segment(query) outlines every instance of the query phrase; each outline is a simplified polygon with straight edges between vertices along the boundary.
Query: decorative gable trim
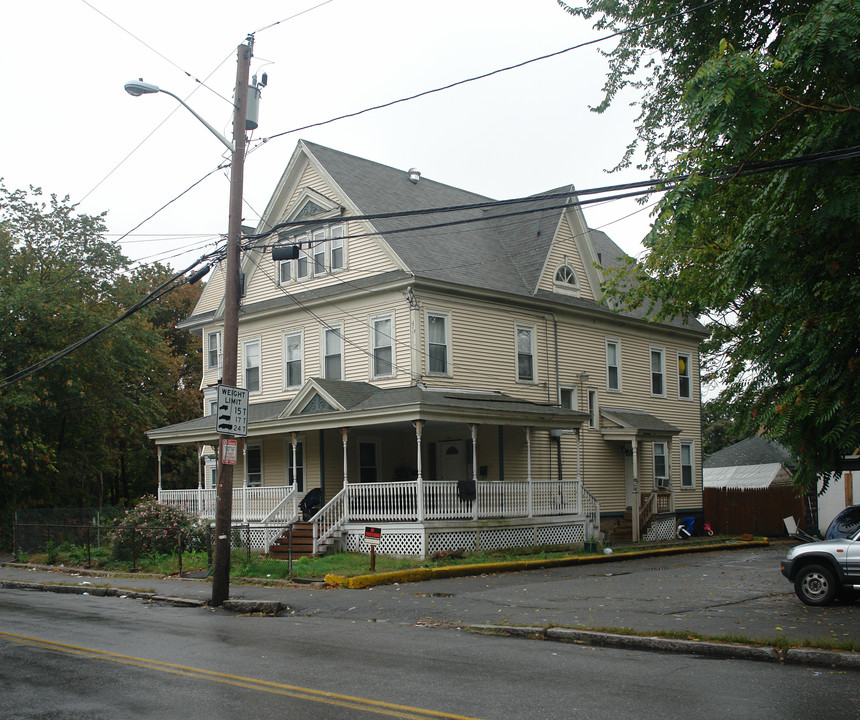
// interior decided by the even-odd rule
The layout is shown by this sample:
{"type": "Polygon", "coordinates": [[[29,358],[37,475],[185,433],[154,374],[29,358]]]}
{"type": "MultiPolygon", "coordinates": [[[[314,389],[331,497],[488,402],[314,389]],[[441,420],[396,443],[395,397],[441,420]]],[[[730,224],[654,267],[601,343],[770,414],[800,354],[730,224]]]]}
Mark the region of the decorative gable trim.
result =
{"type": "Polygon", "coordinates": [[[345,411],[345,407],[330,394],[325,391],[312,377],[301,388],[297,394],[284,410],[278,419],[283,419],[294,416],[306,414],[313,414],[321,412],[340,412],[345,411]]]}

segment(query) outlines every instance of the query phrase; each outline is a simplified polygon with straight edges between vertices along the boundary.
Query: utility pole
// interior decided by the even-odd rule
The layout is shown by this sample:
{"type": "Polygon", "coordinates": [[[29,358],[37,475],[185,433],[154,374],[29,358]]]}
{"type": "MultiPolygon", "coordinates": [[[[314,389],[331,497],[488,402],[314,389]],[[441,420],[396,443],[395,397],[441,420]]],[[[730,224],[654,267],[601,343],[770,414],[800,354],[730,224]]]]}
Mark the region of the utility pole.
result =
{"type": "MultiPolygon", "coordinates": [[[[244,44],[239,46],[237,52],[237,72],[234,96],[233,136],[226,265],[226,281],[224,311],[222,384],[235,387],[237,379],[239,286],[240,282],[239,259],[239,237],[241,230],[248,87],[253,44],[253,37],[249,36],[244,44]]],[[[234,465],[223,463],[223,447],[226,434],[219,437],[219,472],[216,503],[211,605],[219,606],[229,598],[229,586],[232,521],[233,473],[234,465]]]]}

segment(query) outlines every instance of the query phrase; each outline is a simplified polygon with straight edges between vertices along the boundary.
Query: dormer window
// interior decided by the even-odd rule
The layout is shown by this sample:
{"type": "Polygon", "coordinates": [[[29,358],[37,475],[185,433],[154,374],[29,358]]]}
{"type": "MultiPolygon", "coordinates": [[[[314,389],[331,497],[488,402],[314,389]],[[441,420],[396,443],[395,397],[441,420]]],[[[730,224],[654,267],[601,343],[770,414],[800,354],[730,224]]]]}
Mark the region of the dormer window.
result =
{"type": "Polygon", "coordinates": [[[565,259],[565,262],[557,268],[554,278],[554,288],[558,292],[579,296],[580,292],[580,288],[577,275],[574,269],[565,259]]]}

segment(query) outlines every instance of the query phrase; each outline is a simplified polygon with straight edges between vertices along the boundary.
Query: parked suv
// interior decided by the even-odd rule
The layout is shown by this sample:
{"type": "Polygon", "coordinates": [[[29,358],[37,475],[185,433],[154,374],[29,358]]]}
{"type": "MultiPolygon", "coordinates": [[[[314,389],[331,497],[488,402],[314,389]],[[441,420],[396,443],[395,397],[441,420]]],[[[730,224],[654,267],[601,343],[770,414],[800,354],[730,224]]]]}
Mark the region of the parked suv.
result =
{"type": "Polygon", "coordinates": [[[800,544],[790,550],[781,565],[781,572],[786,578],[794,583],[796,593],[799,599],[809,605],[817,606],[826,605],[833,601],[841,590],[849,591],[860,589],[860,530],[855,530],[851,536],[837,539],[800,544]]]}

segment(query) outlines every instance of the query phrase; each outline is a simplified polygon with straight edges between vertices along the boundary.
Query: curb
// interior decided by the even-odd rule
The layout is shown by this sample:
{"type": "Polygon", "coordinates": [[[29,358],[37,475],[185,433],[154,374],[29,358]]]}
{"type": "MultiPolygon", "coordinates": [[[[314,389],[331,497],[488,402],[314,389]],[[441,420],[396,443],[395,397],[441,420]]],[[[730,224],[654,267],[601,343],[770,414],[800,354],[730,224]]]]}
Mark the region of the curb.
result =
{"type": "Polygon", "coordinates": [[[436,579],[498,573],[615,562],[646,557],[674,555],[769,546],[770,542],[766,540],[724,543],[702,546],[679,546],[668,548],[661,548],[605,555],[582,555],[536,560],[514,561],[468,565],[460,565],[425,568],[353,576],[349,577],[331,574],[325,576],[325,581],[330,584],[350,589],[359,589],[388,584],[426,581],[436,579]]]}
{"type": "Polygon", "coordinates": [[[774,662],[807,665],[823,665],[845,669],[860,670],[860,654],[847,651],[843,652],[800,648],[781,650],[775,647],[726,644],[708,641],[698,641],[616,634],[556,627],[544,628],[496,625],[472,625],[465,629],[488,634],[501,634],[511,637],[583,644],[605,647],[646,651],[698,655],[715,658],[774,662]]]}
{"type": "MultiPolygon", "coordinates": [[[[89,585],[44,584],[22,581],[0,580],[0,588],[29,590],[65,594],[87,595],[99,597],[118,597],[144,600],[150,602],[164,602],[178,607],[201,608],[209,606],[207,601],[160,594],[153,592],[146,592],[114,588],[96,587],[89,585]]],[[[252,614],[275,615],[290,608],[279,601],[259,600],[227,599],[221,606],[224,610],[241,614],[252,614]]]]}

